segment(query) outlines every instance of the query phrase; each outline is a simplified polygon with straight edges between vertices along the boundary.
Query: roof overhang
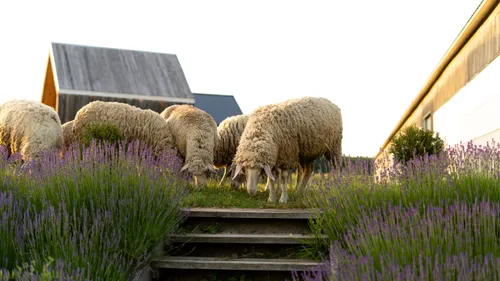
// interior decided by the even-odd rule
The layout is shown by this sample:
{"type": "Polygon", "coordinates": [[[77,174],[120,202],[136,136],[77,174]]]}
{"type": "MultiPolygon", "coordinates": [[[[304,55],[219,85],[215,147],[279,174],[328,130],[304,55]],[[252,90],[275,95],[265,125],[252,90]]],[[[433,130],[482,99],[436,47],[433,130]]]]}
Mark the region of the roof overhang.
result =
{"type": "Polygon", "coordinates": [[[59,94],[76,95],[94,96],[105,97],[128,99],[150,100],[155,101],[161,101],[174,103],[191,104],[195,103],[194,99],[188,98],[182,98],[159,96],[155,96],[143,94],[114,93],[106,92],[95,92],[83,91],[79,90],[65,89],[59,89],[59,94]]]}
{"type": "Polygon", "coordinates": [[[499,3],[499,0],[483,0],[461,31],[434,70],[417,96],[412,102],[410,106],[406,111],[382,146],[380,151],[377,154],[375,158],[378,158],[379,156],[391,141],[391,140],[397,133],[429,92],[433,86],[450,63],[457,55],[484,22],[499,3]]]}

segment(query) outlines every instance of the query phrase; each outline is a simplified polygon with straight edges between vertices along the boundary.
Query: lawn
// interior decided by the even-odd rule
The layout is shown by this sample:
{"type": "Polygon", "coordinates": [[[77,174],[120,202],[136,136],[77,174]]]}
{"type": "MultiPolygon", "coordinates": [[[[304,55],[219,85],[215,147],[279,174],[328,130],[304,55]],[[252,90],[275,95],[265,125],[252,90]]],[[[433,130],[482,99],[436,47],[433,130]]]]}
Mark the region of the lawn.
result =
{"type": "MultiPolygon", "coordinates": [[[[185,207],[208,207],[231,208],[307,208],[307,203],[301,195],[295,191],[296,178],[293,176],[288,189],[289,199],[287,204],[271,203],[267,201],[269,193],[269,191],[264,191],[266,182],[259,182],[259,189],[256,195],[250,196],[247,192],[244,185],[240,186],[240,188],[236,190],[231,188],[228,183],[219,186],[219,181],[215,179],[208,181],[207,186],[199,189],[190,188],[190,192],[181,201],[181,205],[185,207]]],[[[279,197],[282,191],[278,191],[278,195],[279,197]]]]}

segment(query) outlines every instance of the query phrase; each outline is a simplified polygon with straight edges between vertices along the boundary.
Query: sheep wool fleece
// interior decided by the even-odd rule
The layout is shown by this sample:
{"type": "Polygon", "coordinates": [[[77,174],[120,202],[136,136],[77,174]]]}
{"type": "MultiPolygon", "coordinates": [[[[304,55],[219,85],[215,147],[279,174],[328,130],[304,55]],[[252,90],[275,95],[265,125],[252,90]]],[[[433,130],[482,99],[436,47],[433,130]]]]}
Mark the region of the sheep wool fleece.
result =
{"type": "Polygon", "coordinates": [[[191,105],[175,105],[165,109],[161,115],[166,121],[174,137],[174,141],[179,152],[184,159],[189,171],[194,175],[199,175],[203,173],[213,165],[214,151],[218,139],[217,130],[217,125],[214,119],[206,112],[191,105]]]}
{"type": "Polygon", "coordinates": [[[31,160],[37,158],[43,151],[62,148],[63,142],[63,136],[60,118],[53,108],[36,101],[24,100],[12,100],[0,105],[0,144],[6,147],[9,153],[20,153],[24,160],[31,160]]]}
{"type": "Polygon", "coordinates": [[[63,136],[64,144],[65,147],[69,147],[71,143],[73,143],[75,140],[73,132],[73,121],[68,121],[62,125],[63,136]]]}
{"type": "Polygon", "coordinates": [[[282,103],[265,106],[256,109],[248,121],[247,126],[241,138],[235,157],[235,162],[246,168],[259,168],[264,165],[268,165],[272,168],[289,169],[296,167],[301,163],[311,162],[325,154],[337,160],[341,155],[342,121],[340,108],[327,99],[312,97],[304,97],[295,99],[291,99],[282,103]]]}
{"type": "Polygon", "coordinates": [[[160,154],[174,148],[174,144],[172,136],[168,126],[165,121],[158,113],[148,109],[144,110],[124,103],[114,102],[93,101],[81,108],[76,114],[73,125],[73,132],[76,139],[81,139],[85,130],[89,125],[96,124],[108,124],[116,126],[124,136],[127,141],[138,140],[150,146],[156,155],[160,154]]]}
{"type": "Polygon", "coordinates": [[[241,136],[245,128],[250,115],[246,114],[241,114],[243,115],[238,115],[229,117],[222,121],[219,125],[217,129],[218,134],[219,138],[215,151],[214,160],[214,166],[218,168],[227,166],[231,164],[236,153],[237,148],[240,141],[241,136]]]}

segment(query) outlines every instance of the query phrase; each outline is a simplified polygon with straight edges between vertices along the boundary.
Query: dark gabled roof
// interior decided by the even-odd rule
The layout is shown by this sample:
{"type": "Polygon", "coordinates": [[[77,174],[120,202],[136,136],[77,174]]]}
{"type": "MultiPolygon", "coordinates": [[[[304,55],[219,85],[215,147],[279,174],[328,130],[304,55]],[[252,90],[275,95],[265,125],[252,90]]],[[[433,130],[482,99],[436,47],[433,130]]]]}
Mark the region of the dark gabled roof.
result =
{"type": "Polygon", "coordinates": [[[101,95],[120,96],[128,95],[135,98],[149,98],[161,100],[173,100],[192,103],[194,99],[176,54],[168,54],[97,47],[56,43],[52,43],[51,54],[55,71],[56,82],[61,93],[71,93],[81,95],[94,95],[99,92],[101,95]]]}
{"type": "Polygon", "coordinates": [[[195,99],[195,107],[199,108],[205,111],[211,115],[215,120],[218,124],[228,117],[243,114],[235,99],[233,95],[224,95],[204,94],[194,93],[195,99]]]}

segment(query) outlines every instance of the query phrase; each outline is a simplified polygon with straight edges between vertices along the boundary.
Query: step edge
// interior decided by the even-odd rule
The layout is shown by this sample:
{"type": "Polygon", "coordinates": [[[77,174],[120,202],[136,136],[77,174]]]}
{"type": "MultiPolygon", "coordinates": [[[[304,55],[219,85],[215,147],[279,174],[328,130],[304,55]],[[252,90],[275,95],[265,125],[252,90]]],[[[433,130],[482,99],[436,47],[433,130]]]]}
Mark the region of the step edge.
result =
{"type": "MultiPolygon", "coordinates": [[[[281,244],[303,244],[302,242],[313,240],[319,237],[315,235],[286,235],[288,234],[280,235],[267,235],[245,234],[241,235],[221,234],[189,234],[185,235],[171,235],[170,238],[172,243],[219,243],[258,244],[278,243],[281,244]]],[[[327,235],[321,235],[319,239],[327,239],[327,235]]]]}
{"type": "Polygon", "coordinates": [[[223,218],[262,219],[280,219],[301,220],[305,220],[313,218],[318,218],[322,213],[279,213],[257,212],[228,212],[220,211],[222,212],[215,211],[211,212],[199,211],[190,212],[186,212],[187,218],[223,218]]]}
{"type": "Polygon", "coordinates": [[[308,270],[319,266],[322,262],[310,260],[290,259],[244,259],[221,258],[189,257],[169,256],[171,257],[158,258],[151,261],[151,265],[156,268],[185,269],[203,269],[236,270],[267,271],[288,271],[295,270],[299,271],[304,270],[308,270]]]}

